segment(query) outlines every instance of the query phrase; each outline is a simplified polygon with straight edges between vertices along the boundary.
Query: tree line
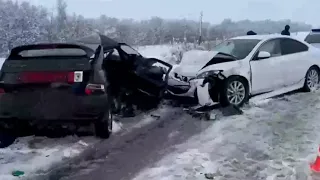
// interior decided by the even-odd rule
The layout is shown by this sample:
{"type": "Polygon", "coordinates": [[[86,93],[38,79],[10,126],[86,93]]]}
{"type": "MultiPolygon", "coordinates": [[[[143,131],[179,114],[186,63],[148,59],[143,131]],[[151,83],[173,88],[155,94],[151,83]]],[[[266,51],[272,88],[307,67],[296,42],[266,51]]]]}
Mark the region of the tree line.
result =
{"type": "MultiPolygon", "coordinates": [[[[54,12],[40,6],[33,5],[27,2],[18,3],[17,1],[9,0],[0,0],[0,56],[7,54],[10,49],[18,45],[40,42],[62,42],[71,39],[76,39],[93,33],[93,31],[98,31],[120,41],[135,45],[151,45],[168,43],[173,42],[194,42],[198,40],[199,34],[199,22],[186,19],[164,19],[157,17],[152,17],[147,20],[138,21],[131,19],[119,19],[103,15],[98,18],[86,18],[81,15],[75,14],[68,14],[66,10],[67,4],[65,0],[57,0],[57,7],[54,12]]],[[[202,40],[209,41],[226,38],[239,35],[244,35],[247,31],[252,30],[258,33],[279,33],[287,23],[291,26],[291,31],[307,31],[311,29],[311,25],[303,23],[293,22],[291,20],[271,21],[273,20],[256,21],[244,20],[235,22],[230,19],[225,19],[219,24],[211,24],[207,22],[203,22],[202,29],[202,40]]]]}

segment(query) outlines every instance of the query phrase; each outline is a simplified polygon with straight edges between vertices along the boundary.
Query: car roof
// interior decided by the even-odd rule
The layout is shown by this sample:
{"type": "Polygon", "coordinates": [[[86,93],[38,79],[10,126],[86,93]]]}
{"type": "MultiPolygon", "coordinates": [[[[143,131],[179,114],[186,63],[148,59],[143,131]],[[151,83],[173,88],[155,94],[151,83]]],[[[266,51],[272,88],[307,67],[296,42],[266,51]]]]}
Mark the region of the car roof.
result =
{"type": "Polygon", "coordinates": [[[287,38],[291,36],[287,36],[278,34],[268,34],[266,35],[252,35],[240,36],[232,38],[230,39],[250,39],[261,40],[265,40],[275,38],[287,37],[287,38]]]}

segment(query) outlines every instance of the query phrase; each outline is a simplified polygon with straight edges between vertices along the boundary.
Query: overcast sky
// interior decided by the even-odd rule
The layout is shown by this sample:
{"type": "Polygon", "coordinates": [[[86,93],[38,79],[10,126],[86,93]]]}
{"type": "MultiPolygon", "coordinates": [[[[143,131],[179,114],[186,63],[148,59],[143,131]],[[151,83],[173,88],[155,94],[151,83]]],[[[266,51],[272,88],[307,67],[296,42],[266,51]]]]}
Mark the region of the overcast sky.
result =
{"type": "MultiPolygon", "coordinates": [[[[204,15],[203,19],[208,22],[215,23],[219,23],[226,18],[230,18],[233,20],[241,20],[245,19],[256,20],[273,19],[271,20],[288,19],[296,21],[305,22],[316,26],[320,25],[316,13],[319,12],[320,0],[66,0],[68,7],[68,13],[74,13],[81,14],[86,17],[98,17],[103,14],[114,17],[120,18],[147,19],[153,16],[172,19],[177,18],[187,18],[196,20],[199,19],[200,10],[204,15]]],[[[56,4],[56,0],[25,0],[34,4],[41,5],[52,9],[56,4]]]]}

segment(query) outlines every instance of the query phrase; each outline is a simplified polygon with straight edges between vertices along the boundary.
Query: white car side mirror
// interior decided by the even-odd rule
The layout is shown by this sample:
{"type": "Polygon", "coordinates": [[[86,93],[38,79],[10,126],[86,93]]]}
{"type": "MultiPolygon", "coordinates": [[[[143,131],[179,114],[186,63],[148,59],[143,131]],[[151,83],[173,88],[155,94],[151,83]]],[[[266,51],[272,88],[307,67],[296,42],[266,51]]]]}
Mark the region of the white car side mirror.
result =
{"type": "Polygon", "coordinates": [[[264,59],[272,57],[270,56],[272,55],[268,52],[264,51],[260,51],[257,57],[259,59],[264,59]]]}

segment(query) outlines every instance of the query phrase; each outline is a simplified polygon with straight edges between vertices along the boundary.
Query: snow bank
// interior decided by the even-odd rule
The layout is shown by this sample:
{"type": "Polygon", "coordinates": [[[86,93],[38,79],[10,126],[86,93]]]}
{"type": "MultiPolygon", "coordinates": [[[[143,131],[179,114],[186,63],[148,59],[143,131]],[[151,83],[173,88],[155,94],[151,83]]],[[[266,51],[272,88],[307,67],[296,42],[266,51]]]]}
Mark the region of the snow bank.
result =
{"type": "Polygon", "coordinates": [[[250,107],[245,107],[243,115],[227,117],[223,117],[216,121],[205,131],[191,138],[183,144],[176,146],[176,151],[167,155],[152,167],[147,168],[137,175],[133,180],[142,180],[146,179],[150,180],[167,179],[165,180],[184,179],[202,180],[205,179],[204,173],[209,173],[217,179],[228,179],[232,180],[241,179],[288,179],[293,180],[310,179],[309,163],[315,160],[317,153],[320,140],[320,124],[318,123],[320,115],[320,92],[315,93],[301,93],[277,99],[272,99],[250,107]]]}
{"type": "Polygon", "coordinates": [[[297,32],[290,34],[300,40],[304,41],[304,40],[306,37],[310,32],[309,31],[305,32],[297,32]]]}
{"type": "Polygon", "coordinates": [[[199,46],[198,46],[194,44],[190,43],[186,44],[182,44],[164,45],[157,45],[143,46],[137,47],[137,49],[143,56],[150,57],[158,58],[159,59],[167,62],[171,64],[179,64],[182,58],[184,52],[194,49],[198,49],[202,50],[206,48],[199,46]]]}

